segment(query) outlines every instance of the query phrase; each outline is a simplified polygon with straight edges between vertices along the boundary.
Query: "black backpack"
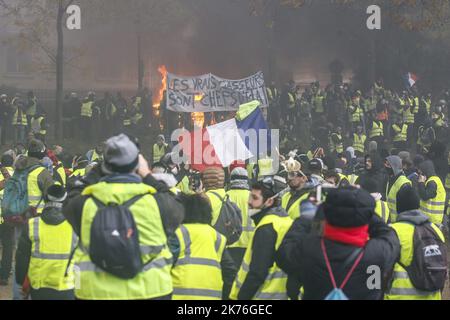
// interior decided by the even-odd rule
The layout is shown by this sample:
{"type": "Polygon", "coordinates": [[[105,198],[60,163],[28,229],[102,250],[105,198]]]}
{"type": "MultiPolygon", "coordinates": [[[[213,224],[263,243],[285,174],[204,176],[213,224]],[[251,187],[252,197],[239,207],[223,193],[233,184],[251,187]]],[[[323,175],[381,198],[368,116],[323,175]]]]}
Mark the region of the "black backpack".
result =
{"type": "Polygon", "coordinates": [[[131,279],[141,272],[144,266],[141,255],[139,240],[139,235],[134,218],[129,208],[146,194],[136,196],[121,205],[114,203],[110,203],[106,205],[97,199],[93,198],[98,208],[95,216],[92,222],[91,229],[89,252],[91,261],[97,266],[107,272],[117,277],[124,279],[131,279]]]}
{"type": "Polygon", "coordinates": [[[221,200],[222,204],[219,216],[217,220],[215,225],[213,226],[216,230],[227,238],[227,245],[230,245],[238,241],[241,235],[243,230],[242,221],[242,214],[240,208],[236,204],[229,200],[229,196],[227,194],[224,199],[217,192],[209,191],[221,200]]]}
{"type": "Polygon", "coordinates": [[[416,289],[428,292],[434,292],[439,290],[443,290],[447,276],[447,253],[445,244],[440,238],[429,222],[424,224],[415,226],[413,241],[414,250],[412,262],[408,267],[403,266],[407,272],[411,282],[416,289]]]}

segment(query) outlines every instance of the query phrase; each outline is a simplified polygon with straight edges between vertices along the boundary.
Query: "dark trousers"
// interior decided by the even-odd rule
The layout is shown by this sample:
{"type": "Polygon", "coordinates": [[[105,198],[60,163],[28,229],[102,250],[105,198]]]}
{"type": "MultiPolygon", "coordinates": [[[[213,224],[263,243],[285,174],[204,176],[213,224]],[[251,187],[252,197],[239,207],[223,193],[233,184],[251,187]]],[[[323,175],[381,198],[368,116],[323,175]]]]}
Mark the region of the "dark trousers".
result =
{"type": "Polygon", "coordinates": [[[35,290],[36,289],[31,288],[30,295],[32,300],[75,300],[74,290],[59,291],[54,289],[47,288],[43,288],[35,290]]]}
{"type": "Polygon", "coordinates": [[[2,256],[0,274],[0,279],[6,280],[9,278],[12,267],[13,252],[14,246],[14,235],[15,227],[3,222],[0,226],[0,238],[2,245],[2,256]]]}
{"type": "Polygon", "coordinates": [[[244,248],[239,248],[235,247],[237,248],[227,248],[227,250],[235,263],[235,264],[238,270],[239,269],[242,263],[245,253],[246,249],[244,248]]]}

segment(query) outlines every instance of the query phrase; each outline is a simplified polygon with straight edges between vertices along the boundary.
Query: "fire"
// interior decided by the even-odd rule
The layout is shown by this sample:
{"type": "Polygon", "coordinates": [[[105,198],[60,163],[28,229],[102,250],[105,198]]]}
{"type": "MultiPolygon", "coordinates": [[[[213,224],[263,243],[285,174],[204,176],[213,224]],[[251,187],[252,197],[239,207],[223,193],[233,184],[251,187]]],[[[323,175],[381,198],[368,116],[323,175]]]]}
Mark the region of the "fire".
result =
{"type": "Polygon", "coordinates": [[[159,95],[155,96],[153,103],[154,102],[153,106],[154,108],[159,110],[160,105],[163,98],[164,90],[166,90],[167,84],[167,69],[165,65],[162,65],[158,67],[158,71],[161,75],[162,79],[161,81],[161,85],[158,92],[158,94],[159,95]]]}
{"type": "MultiPolygon", "coordinates": [[[[199,128],[203,128],[204,123],[205,119],[204,114],[203,112],[193,112],[191,115],[192,120],[195,126],[199,128]]],[[[196,102],[200,102],[204,96],[204,94],[198,94],[194,96],[194,101],[196,102]]]]}

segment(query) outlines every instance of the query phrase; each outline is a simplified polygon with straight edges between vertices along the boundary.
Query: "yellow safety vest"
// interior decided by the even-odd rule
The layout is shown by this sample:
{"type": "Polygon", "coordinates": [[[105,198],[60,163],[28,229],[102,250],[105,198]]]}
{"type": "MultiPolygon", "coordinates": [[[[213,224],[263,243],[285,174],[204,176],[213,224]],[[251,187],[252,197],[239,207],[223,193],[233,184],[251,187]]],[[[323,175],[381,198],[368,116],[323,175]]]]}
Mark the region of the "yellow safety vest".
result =
{"type": "Polygon", "coordinates": [[[440,127],[444,126],[445,123],[444,118],[445,118],[444,114],[441,113],[437,115],[438,117],[436,121],[435,122],[435,126],[440,127]]]}
{"type": "Polygon", "coordinates": [[[81,177],[85,176],[86,172],[86,169],[85,168],[82,168],[74,170],[70,176],[70,178],[73,177],[81,177]]]}
{"type": "Polygon", "coordinates": [[[425,100],[422,100],[425,105],[426,111],[428,115],[430,114],[431,106],[431,100],[427,99],[423,99],[425,100]]]}
{"type": "MultiPolygon", "coordinates": [[[[286,288],[287,276],[278,266],[274,261],[273,265],[269,268],[268,273],[263,284],[258,290],[253,298],[259,300],[287,300],[288,298],[286,288]]],[[[291,226],[293,221],[290,217],[281,217],[273,214],[269,214],[262,219],[255,229],[255,233],[263,226],[271,224],[277,235],[277,240],[275,246],[275,250],[278,250],[284,237],[291,226]]],[[[246,279],[251,263],[253,252],[252,250],[254,234],[251,239],[248,247],[245,253],[243,261],[232,287],[230,298],[234,300],[238,299],[239,292],[246,279]]]]}
{"type": "Polygon", "coordinates": [[[43,198],[44,196],[38,185],[38,176],[45,170],[47,170],[45,168],[40,166],[29,173],[27,180],[28,196],[29,202],[29,206],[34,207],[36,208],[37,212],[38,213],[42,213],[42,211],[44,207],[44,200],[43,198]]]}
{"type": "Polygon", "coordinates": [[[390,213],[391,221],[392,223],[396,222],[397,218],[397,194],[398,192],[404,184],[407,184],[412,185],[411,181],[406,177],[406,176],[402,175],[397,178],[397,179],[389,191],[389,184],[388,182],[386,192],[387,196],[387,200],[390,213]]]}
{"type": "Polygon", "coordinates": [[[437,193],[435,198],[430,199],[426,201],[420,200],[420,210],[429,217],[430,221],[435,224],[440,225],[442,224],[445,209],[446,193],[444,187],[440,178],[436,176],[431,176],[433,177],[428,178],[425,184],[425,186],[432,181],[436,183],[437,187],[437,193]]]}
{"type": "Polygon", "coordinates": [[[247,248],[255,228],[254,222],[248,214],[248,202],[250,195],[250,191],[241,189],[232,189],[227,191],[227,195],[229,196],[230,201],[236,204],[241,211],[242,217],[242,223],[243,231],[238,241],[228,247],[232,248],[247,248]]]}
{"type": "Polygon", "coordinates": [[[318,95],[314,97],[314,101],[315,111],[317,113],[323,113],[324,111],[324,107],[323,103],[324,99],[324,96],[320,95],[318,95]]]}
{"type": "Polygon", "coordinates": [[[340,176],[339,184],[340,184],[345,181],[347,181],[350,185],[350,181],[349,181],[347,176],[341,173],[338,173],[339,178],[340,176]]]}
{"type": "Polygon", "coordinates": [[[403,111],[403,119],[404,123],[409,124],[414,124],[414,113],[412,113],[409,107],[407,109],[403,111]]]}
{"type": "Polygon", "coordinates": [[[362,108],[358,106],[354,106],[356,109],[356,111],[350,114],[350,122],[356,123],[354,122],[360,122],[363,114],[362,108]]]}
{"type": "Polygon", "coordinates": [[[178,188],[180,192],[184,193],[185,194],[192,194],[194,193],[192,189],[191,191],[190,184],[190,182],[188,176],[184,176],[182,180],[176,185],[176,188],[178,188]]]}
{"type": "Polygon", "coordinates": [[[288,207],[289,202],[292,196],[291,192],[288,192],[282,196],[282,208],[286,210],[293,221],[301,216],[301,203],[308,198],[309,193],[308,192],[302,195],[296,200],[291,204],[289,208],[288,207]]]}
{"type": "Polygon", "coordinates": [[[37,133],[42,135],[46,135],[47,132],[45,128],[42,128],[41,124],[44,119],[42,116],[37,118],[33,117],[31,120],[31,128],[33,132],[33,133],[37,133]]]}
{"type": "Polygon", "coordinates": [[[393,128],[395,132],[395,135],[393,139],[394,142],[406,142],[407,140],[408,125],[404,123],[401,129],[396,123],[395,125],[394,123],[393,128]]]}
{"type": "Polygon", "coordinates": [[[162,146],[159,146],[156,142],[153,146],[153,163],[159,162],[162,157],[166,154],[166,150],[168,146],[167,144],[163,144],[162,146]]]}
{"type": "Polygon", "coordinates": [[[294,94],[290,93],[288,93],[288,107],[289,109],[293,109],[295,107],[295,103],[296,99],[294,94]]]}
{"type": "Polygon", "coordinates": [[[218,194],[223,199],[226,195],[226,193],[224,189],[213,189],[215,190],[210,190],[205,193],[208,197],[210,201],[212,209],[212,218],[211,225],[215,225],[220,214],[220,213],[222,206],[222,201],[214,193],[218,194]]]}
{"type": "Polygon", "coordinates": [[[173,300],[220,300],[222,297],[223,281],[220,261],[221,262],[226,243],[226,238],[210,226],[206,224],[183,224],[177,230],[175,234],[180,244],[180,253],[177,261],[171,271],[173,286],[173,300]]]}
{"type": "Polygon", "coordinates": [[[359,177],[359,176],[355,174],[351,174],[347,176],[347,178],[349,182],[351,185],[355,185],[356,182],[359,177]]]}
{"type": "MultiPolygon", "coordinates": [[[[448,173],[445,180],[445,189],[450,190],[450,173],[448,173]]],[[[450,167],[450,157],[448,160],[448,164],[450,167]]]]}
{"type": "MultiPolygon", "coordinates": [[[[56,172],[61,179],[62,185],[64,186],[66,185],[66,181],[67,179],[65,169],[62,163],[60,162],[58,162],[58,165],[54,168],[56,172]]],[[[59,183],[59,181],[57,181],[54,183],[59,183]]]]}
{"type": "Polygon", "coordinates": [[[172,279],[170,272],[173,257],[167,247],[167,240],[164,230],[158,205],[152,194],[156,193],[155,189],[142,183],[113,183],[101,182],[83,189],[82,195],[89,197],[84,204],[81,217],[81,233],[80,244],[75,253],[74,258],[76,277],[78,272],[79,285],[75,289],[75,296],[80,299],[93,300],[114,300],[149,299],[169,295],[172,291],[172,279]],[[143,263],[148,262],[140,273],[132,279],[121,279],[102,270],[91,261],[88,253],[90,242],[91,224],[97,212],[97,206],[92,198],[96,198],[103,203],[115,203],[122,204],[138,195],[145,195],[129,207],[134,218],[139,234],[139,240],[143,263]]]}
{"type": "MultiPolygon", "coordinates": [[[[441,295],[440,291],[434,292],[424,292],[419,290],[414,287],[410,280],[407,271],[400,265],[409,266],[412,262],[414,251],[413,235],[415,226],[409,223],[401,222],[391,225],[398,237],[401,245],[400,262],[395,264],[394,269],[393,280],[391,289],[385,294],[385,300],[441,300],[441,295]]],[[[442,240],[445,241],[445,238],[439,228],[432,224],[433,228],[442,240]]]]}
{"type": "Polygon", "coordinates": [[[258,165],[259,171],[258,178],[274,174],[273,169],[273,159],[269,158],[264,158],[266,159],[259,159],[258,161],[258,165]]]}
{"type": "Polygon", "coordinates": [[[390,214],[389,209],[389,207],[387,203],[381,200],[377,200],[379,201],[376,201],[375,212],[385,223],[388,223],[390,214]]]}
{"type": "Polygon", "coordinates": [[[82,104],[81,111],[81,116],[86,117],[92,118],[92,109],[93,103],[94,102],[90,101],[82,104]]]}
{"type": "Polygon", "coordinates": [[[335,152],[339,153],[341,153],[345,150],[344,149],[343,143],[342,136],[336,133],[332,133],[330,137],[330,146],[331,152],[337,151],[335,152]],[[341,142],[335,143],[332,138],[333,137],[336,136],[339,140],[341,142]]]}
{"type": "Polygon", "coordinates": [[[126,126],[131,126],[131,119],[128,117],[126,117],[123,121],[123,125],[126,126]]]}
{"type": "Polygon", "coordinates": [[[58,225],[51,225],[47,224],[39,217],[28,220],[29,230],[29,239],[32,243],[28,274],[32,289],[50,288],[59,291],[72,290],[75,286],[75,281],[73,269],[73,263],[67,268],[71,253],[77,244],[78,238],[69,223],[65,221],[58,225]],[[66,276],[66,270],[68,271],[66,276]]]}
{"type": "Polygon", "coordinates": [[[16,110],[12,119],[12,125],[18,125],[27,126],[28,122],[27,119],[25,112],[21,111],[19,116],[19,108],[16,108],[16,110]]]}
{"type": "Polygon", "coordinates": [[[102,158],[101,157],[100,154],[99,156],[95,149],[91,150],[93,151],[92,154],[91,159],[89,159],[89,162],[93,162],[102,158]]]}
{"type": "Polygon", "coordinates": [[[377,122],[378,121],[373,121],[372,129],[371,129],[369,137],[372,138],[376,137],[380,137],[384,136],[384,133],[383,124],[381,121],[377,122]]]}
{"type": "Polygon", "coordinates": [[[354,135],[354,139],[353,146],[354,150],[359,152],[364,154],[365,150],[366,135],[362,134],[361,136],[355,133],[354,135]]]}
{"type": "Polygon", "coordinates": [[[33,104],[27,109],[26,114],[26,115],[31,116],[35,116],[37,111],[37,100],[35,96],[32,100],[33,104]]]}

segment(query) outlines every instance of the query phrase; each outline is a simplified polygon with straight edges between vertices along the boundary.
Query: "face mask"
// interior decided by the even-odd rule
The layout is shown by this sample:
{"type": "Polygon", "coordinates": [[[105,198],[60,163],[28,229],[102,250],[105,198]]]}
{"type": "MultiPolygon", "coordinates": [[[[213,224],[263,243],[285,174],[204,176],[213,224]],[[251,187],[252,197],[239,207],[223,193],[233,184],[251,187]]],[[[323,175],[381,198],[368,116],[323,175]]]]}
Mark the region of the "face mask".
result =
{"type": "Polygon", "coordinates": [[[177,175],[179,172],[177,167],[174,167],[171,171],[171,172],[173,175],[177,175]]]}

